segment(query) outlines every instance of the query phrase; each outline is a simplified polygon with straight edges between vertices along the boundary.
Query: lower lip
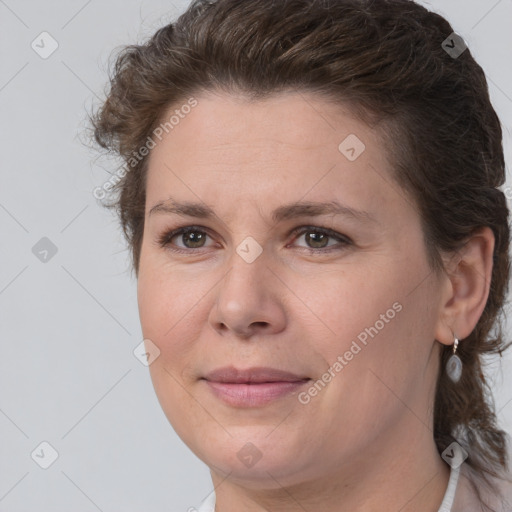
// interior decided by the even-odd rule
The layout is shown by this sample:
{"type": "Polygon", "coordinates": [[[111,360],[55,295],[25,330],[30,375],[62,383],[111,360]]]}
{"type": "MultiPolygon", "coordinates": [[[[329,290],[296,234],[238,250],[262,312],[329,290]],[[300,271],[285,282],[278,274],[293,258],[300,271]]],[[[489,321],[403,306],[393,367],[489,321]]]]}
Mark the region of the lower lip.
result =
{"type": "Polygon", "coordinates": [[[292,382],[270,382],[245,384],[213,382],[206,380],[205,381],[216,396],[231,406],[246,407],[258,407],[269,403],[274,400],[290,395],[309,383],[309,379],[305,380],[292,382]]]}

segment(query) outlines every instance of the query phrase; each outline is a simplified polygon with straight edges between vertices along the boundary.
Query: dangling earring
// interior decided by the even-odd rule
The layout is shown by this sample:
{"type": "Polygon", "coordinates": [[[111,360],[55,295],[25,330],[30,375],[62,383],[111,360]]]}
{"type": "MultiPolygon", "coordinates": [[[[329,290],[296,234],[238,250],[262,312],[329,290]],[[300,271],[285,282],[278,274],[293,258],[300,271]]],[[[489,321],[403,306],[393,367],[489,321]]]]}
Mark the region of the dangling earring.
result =
{"type": "Polygon", "coordinates": [[[453,348],[453,353],[448,360],[446,364],[446,372],[448,376],[452,382],[456,383],[460,380],[462,372],[462,362],[458,355],[456,355],[456,351],[458,346],[459,341],[455,336],[453,348]]]}

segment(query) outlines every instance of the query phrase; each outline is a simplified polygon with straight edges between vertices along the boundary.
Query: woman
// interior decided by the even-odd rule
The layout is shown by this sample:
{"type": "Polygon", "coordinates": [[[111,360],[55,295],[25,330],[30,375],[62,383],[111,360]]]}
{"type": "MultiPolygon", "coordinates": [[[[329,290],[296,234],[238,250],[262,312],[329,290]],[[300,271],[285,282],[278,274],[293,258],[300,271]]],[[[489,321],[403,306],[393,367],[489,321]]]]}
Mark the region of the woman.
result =
{"type": "Polygon", "coordinates": [[[127,47],[118,58],[107,98],[92,120],[97,142],[104,148],[118,153],[125,161],[111,206],[117,207],[131,249],[138,282],[139,311],[152,380],[163,410],[179,436],[210,469],[215,490],[201,506],[200,511],[276,511],[455,512],[512,510],[507,474],[506,433],[499,429],[482,370],[482,356],[506,348],[499,325],[509,274],[509,225],[505,196],[498,188],[505,180],[501,125],[490,103],[484,72],[446,20],[409,0],[216,0],[196,0],[178,20],[162,28],[144,45],[127,47]]]}

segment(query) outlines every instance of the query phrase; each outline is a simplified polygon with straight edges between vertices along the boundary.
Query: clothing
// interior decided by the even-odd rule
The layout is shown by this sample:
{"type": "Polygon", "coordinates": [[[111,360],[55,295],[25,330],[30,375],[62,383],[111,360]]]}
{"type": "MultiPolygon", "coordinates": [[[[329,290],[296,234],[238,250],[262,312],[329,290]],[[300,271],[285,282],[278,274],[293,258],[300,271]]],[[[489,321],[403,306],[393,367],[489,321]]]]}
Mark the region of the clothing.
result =
{"type": "Polygon", "coordinates": [[[444,497],[438,512],[452,512],[452,509],[454,501],[458,483],[460,472],[460,465],[456,468],[451,467],[449,481],[447,487],[444,497]]]}
{"type": "MultiPolygon", "coordinates": [[[[438,512],[457,512],[453,507],[454,499],[455,499],[461,466],[455,468],[451,468],[449,481],[443,500],[438,512]]],[[[216,500],[215,492],[212,492],[203,502],[197,512],[215,512],[215,498],[216,500]]],[[[505,512],[511,512],[510,510],[505,512]]]]}
{"type": "Polygon", "coordinates": [[[215,512],[215,501],[216,497],[214,491],[212,491],[212,493],[206,498],[198,509],[198,512],[215,512]]]}

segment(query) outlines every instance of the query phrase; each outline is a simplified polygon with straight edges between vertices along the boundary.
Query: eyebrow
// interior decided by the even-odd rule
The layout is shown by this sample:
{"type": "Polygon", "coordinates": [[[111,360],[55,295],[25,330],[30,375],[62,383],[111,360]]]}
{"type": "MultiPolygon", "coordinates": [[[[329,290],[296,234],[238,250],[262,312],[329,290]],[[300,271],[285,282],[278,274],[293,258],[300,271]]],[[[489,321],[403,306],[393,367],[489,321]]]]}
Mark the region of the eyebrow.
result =
{"type": "MultiPolygon", "coordinates": [[[[342,215],[363,222],[374,222],[378,224],[378,220],[368,212],[363,210],[358,210],[345,206],[334,200],[329,202],[313,202],[301,201],[283,205],[275,209],[272,213],[272,219],[275,223],[285,220],[298,217],[330,215],[342,215]]],[[[166,200],[156,203],[150,210],[148,216],[156,213],[169,214],[207,219],[216,217],[214,210],[208,206],[202,203],[190,202],[179,202],[171,197],[166,200]]]]}

